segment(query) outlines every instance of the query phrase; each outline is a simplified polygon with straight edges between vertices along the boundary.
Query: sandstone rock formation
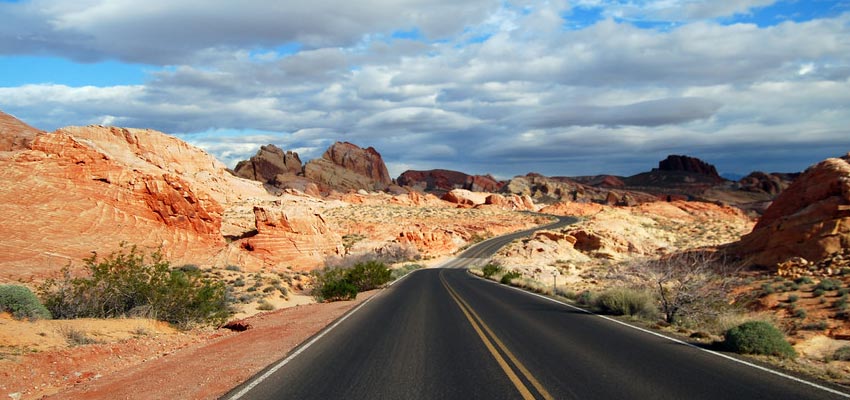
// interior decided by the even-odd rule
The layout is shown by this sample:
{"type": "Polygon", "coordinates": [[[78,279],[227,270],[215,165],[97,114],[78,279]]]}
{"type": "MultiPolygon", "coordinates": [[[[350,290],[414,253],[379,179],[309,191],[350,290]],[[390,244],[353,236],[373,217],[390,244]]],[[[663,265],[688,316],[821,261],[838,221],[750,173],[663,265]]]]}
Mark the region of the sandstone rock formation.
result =
{"type": "Polygon", "coordinates": [[[833,255],[850,246],[850,153],[841,158],[830,158],[811,167],[781,193],[767,210],[751,232],[729,248],[733,253],[743,257],[748,264],[763,266],[775,270],[778,264],[795,257],[800,257],[810,262],[816,263],[833,255]]]}
{"type": "Polygon", "coordinates": [[[462,172],[440,169],[422,171],[408,170],[401,174],[397,179],[397,183],[402,186],[407,186],[416,190],[435,193],[441,195],[454,189],[464,189],[476,192],[496,192],[505,184],[488,175],[469,175],[462,172]]]}
{"type": "Polygon", "coordinates": [[[266,183],[275,183],[278,175],[296,175],[302,173],[302,163],[297,153],[290,151],[285,151],[272,144],[261,146],[259,151],[252,157],[248,160],[240,161],[235,167],[234,172],[237,176],[266,183]]]}
{"type": "Polygon", "coordinates": [[[551,204],[564,201],[588,203],[592,202],[615,205],[631,205],[643,202],[656,201],[656,197],[645,193],[589,186],[577,182],[569,178],[559,177],[547,177],[533,173],[523,176],[519,176],[512,179],[502,188],[502,192],[529,196],[538,203],[547,203],[551,204]]]}
{"type": "Polygon", "coordinates": [[[275,210],[257,206],[253,209],[257,234],[244,240],[242,247],[257,256],[269,260],[269,263],[287,263],[300,262],[312,257],[314,265],[319,265],[328,256],[333,254],[340,255],[344,250],[341,236],[331,230],[320,213],[307,210],[275,210]]]}
{"type": "Polygon", "coordinates": [[[740,180],[737,184],[738,188],[745,191],[763,193],[772,196],[776,196],[787,188],[799,175],[798,173],[772,173],[768,174],[760,171],[755,171],[740,180]]]}
{"type": "Polygon", "coordinates": [[[14,151],[27,149],[35,137],[43,132],[30,126],[10,115],[0,111],[0,152],[14,151]]]}
{"type": "Polygon", "coordinates": [[[364,189],[371,191],[382,191],[389,188],[392,182],[385,164],[380,154],[372,147],[364,149],[347,142],[336,142],[318,159],[309,161],[304,168],[305,177],[314,181],[320,185],[334,190],[347,191],[364,189]]]}

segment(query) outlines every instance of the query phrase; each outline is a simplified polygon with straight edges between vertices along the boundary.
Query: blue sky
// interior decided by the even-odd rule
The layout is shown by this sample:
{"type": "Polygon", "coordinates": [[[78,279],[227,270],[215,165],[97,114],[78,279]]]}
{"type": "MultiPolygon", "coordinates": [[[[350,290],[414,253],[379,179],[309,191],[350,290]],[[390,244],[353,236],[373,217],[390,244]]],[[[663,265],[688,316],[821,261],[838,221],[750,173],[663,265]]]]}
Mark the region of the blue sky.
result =
{"type": "Polygon", "coordinates": [[[269,142],[300,153],[303,160],[319,156],[333,141],[344,140],[380,150],[394,176],[407,169],[445,168],[508,177],[533,171],[549,175],[632,174],[650,169],[668,154],[690,154],[715,164],[721,172],[745,174],[753,170],[798,171],[822,159],[850,152],[850,0],[820,1],[580,0],[576,1],[494,0],[392,0],[284,2],[259,0],[231,1],[34,0],[0,1],[0,109],[46,131],[69,125],[104,124],[157,129],[178,136],[209,151],[231,166],[269,142]]]}

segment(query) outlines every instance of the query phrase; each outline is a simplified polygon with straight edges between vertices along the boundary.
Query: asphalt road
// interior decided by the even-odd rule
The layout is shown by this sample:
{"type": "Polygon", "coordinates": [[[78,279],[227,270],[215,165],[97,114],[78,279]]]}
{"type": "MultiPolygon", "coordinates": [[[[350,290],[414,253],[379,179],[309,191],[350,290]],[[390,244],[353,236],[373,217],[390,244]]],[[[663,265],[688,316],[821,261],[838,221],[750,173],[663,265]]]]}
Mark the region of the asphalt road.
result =
{"type": "Polygon", "coordinates": [[[776,375],[582,311],[471,276],[463,269],[440,268],[416,271],[372,299],[309,346],[295,351],[301,353],[269,368],[275,371],[234,390],[227,398],[258,399],[686,399],[834,399],[842,396],[776,375]]]}

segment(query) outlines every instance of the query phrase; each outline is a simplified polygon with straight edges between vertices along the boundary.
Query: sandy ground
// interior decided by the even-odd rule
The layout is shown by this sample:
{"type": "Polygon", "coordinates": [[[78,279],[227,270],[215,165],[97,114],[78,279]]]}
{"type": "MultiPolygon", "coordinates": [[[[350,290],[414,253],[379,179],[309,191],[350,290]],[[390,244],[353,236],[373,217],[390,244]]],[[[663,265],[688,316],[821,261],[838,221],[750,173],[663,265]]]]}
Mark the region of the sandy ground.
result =
{"type": "Polygon", "coordinates": [[[67,336],[67,328],[53,327],[63,321],[42,321],[32,323],[0,319],[5,332],[10,325],[29,324],[29,329],[18,330],[19,334],[31,334],[37,343],[41,337],[44,348],[55,348],[43,352],[36,347],[23,354],[4,353],[0,365],[0,399],[34,399],[39,398],[64,399],[216,399],[272,363],[282,358],[293,349],[349,310],[380,291],[360,293],[355,301],[300,305],[246,318],[252,329],[242,332],[210,329],[180,332],[150,320],[89,321],[91,326],[78,326],[93,340],[106,340],[105,334],[126,336],[113,343],[90,344],[58,349],[49,345],[48,341],[67,336]],[[123,329],[100,325],[122,324],[123,329]]]}

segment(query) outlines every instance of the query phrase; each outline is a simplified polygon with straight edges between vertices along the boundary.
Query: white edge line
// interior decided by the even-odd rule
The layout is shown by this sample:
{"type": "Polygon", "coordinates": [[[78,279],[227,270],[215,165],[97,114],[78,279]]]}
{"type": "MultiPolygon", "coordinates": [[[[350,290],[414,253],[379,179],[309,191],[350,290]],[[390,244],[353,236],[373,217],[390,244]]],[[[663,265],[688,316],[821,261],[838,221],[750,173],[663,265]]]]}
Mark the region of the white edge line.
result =
{"type": "MultiPolygon", "coordinates": [[[[284,359],[279,362],[260,376],[256,378],[249,384],[228,399],[235,400],[239,399],[272,375],[278,370],[287,364],[347,319],[377,296],[377,293],[347,313],[333,324],[324,330],[297,350],[284,359]]],[[[418,270],[414,270],[385,286],[390,287],[418,270]]]]}
{"type": "Polygon", "coordinates": [[[674,342],[735,362],[806,385],[834,394],[850,399],[850,394],[843,392],[812,382],[768,368],[714,351],[697,346],[687,342],[664,335],[660,333],[626,323],[610,317],[598,314],[588,310],[545,296],[519,288],[510,285],[506,285],[471,274],[469,274],[479,279],[501,286],[516,290],[526,294],[534,296],[565,306],[569,308],[587,313],[618,324],[674,342]]]}

